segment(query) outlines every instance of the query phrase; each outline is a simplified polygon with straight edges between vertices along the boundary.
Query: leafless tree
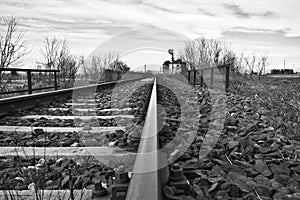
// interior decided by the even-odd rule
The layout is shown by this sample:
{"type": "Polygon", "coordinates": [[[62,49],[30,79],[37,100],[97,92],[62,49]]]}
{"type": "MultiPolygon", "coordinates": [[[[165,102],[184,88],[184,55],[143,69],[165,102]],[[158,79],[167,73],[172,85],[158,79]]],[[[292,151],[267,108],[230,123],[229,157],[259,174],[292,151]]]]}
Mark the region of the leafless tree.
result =
{"type": "Polygon", "coordinates": [[[4,17],[0,18],[0,68],[7,68],[13,65],[17,65],[21,63],[23,58],[28,52],[25,42],[23,39],[24,34],[22,30],[18,30],[18,25],[17,18],[13,17],[9,17],[3,18],[4,17]]]}
{"type": "Polygon", "coordinates": [[[78,71],[80,64],[79,62],[80,60],[70,53],[68,44],[66,40],[62,40],[55,37],[51,38],[47,37],[44,40],[44,49],[41,50],[43,57],[44,62],[40,62],[47,68],[45,69],[56,69],[60,70],[59,75],[60,80],[62,88],[71,87],[72,87],[76,74],[78,71]]]}
{"type": "Polygon", "coordinates": [[[265,54],[261,56],[261,60],[263,71],[264,75],[265,74],[266,66],[268,63],[268,56],[265,54]]]}
{"type": "MultiPolygon", "coordinates": [[[[7,68],[13,66],[18,66],[22,61],[24,56],[29,53],[29,52],[26,46],[25,40],[23,40],[24,33],[23,31],[18,29],[18,21],[16,17],[4,17],[0,18],[0,69],[7,68]]],[[[1,90],[3,90],[4,89],[6,84],[4,84],[3,80],[5,73],[0,72],[0,82],[1,90]]]]}
{"type": "Polygon", "coordinates": [[[268,56],[265,54],[263,54],[259,56],[258,57],[254,51],[253,54],[251,56],[247,57],[244,58],[245,64],[246,67],[249,74],[250,74],[250,78],[252,78],[252,76],[255,72],[256,73],[258,74],[258,78],[260,78],[263,73],[265,73],[265,68],[267,64],[268,56]]]}
{"type": "Polygon", "coordinates": [[[45,69],[54,69],[57,67],[57,63],[60,55],[62,51],[64,51],[66,43],[66,41],[64,40],[59,40],[59,39],[55,37],[51,38],[50,37],[46,37],[44,40],[44,49],[41,49],[41,53],[43,57],[44,62],[40,62],[47,68],[45,69]]]}
{"type": "Polygon", "coordinates": [[[260,79],[261,76],[264,72],[265,74],[265,68],[267,64],[268,56],[266,54],[262,54],[264,55],[261,55],[258,63],[257,64],[257,68],[258,78],[260,79]]]}
{"type": "Polygon", "coordinates": [[[213,65],[217,65],[226,64],[230,63],[235,56],[233,52],[234,51],[231,51],[229,46],[220,42],[216,40],[210,39],[210,40],[203,38],[199,38],[201,39],[197,39],[194,41],[190,41],[186,42],[184,49],[180,52],[180,57],[185,61],[191,64],[193,67],[198,68],[209,67],[213,65]]]}
{"type": "Polygon", "coordinates": [[[255,52],[253,52],[252,56],[248,57],[245,57],[244,59],[248,70],[250,75],[250,78],[252,78],[253,73],[254,75],[254,70],[256,65],[257,57],[255,52]]]}
{"type": "Polygon", "coordinates": [[[57,69],[60,70],[59,75],[61,83],[64,88],[72,87],[78,71],[81,64],[81,59],[80,57],[78,58],[75,56],[69,53],[69,48],[66,40],[63,40],[61,43],[61,47],[57,61],[57,69]]]}
{"type": "Polygon", "coordinates": [[[246,70],[244,66],[244,53],[241,53],[240,56],[236,56],[235,59],[234,67],[236,72],[241,74],[246,70]]]}
{"type": "Polygon", "coordinates": [[[97,82],[97,81],[101,80],[102,77],[104,72],[104,69],[112,69],[113,65],[111,64],[114,63],[116,61],[118,61],[119,57],[116,53],[109,52],[109,53],[101,55],[94,55],[88,59],[83,66],[83,71],[86,77],[90,78],[92,80],[97,82]]]}

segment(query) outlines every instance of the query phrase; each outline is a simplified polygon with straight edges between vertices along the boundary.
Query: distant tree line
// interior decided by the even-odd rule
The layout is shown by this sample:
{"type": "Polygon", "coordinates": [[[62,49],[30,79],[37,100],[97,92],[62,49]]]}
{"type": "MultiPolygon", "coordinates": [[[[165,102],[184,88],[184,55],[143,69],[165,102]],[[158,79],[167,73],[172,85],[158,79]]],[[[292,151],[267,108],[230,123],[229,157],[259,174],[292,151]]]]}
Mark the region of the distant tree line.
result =
{"type": "Polygon", "coordinates": [[[220,65],[225,64],[232,63],[235,57],[235,55],[231,49],[230,48],[230,47],[216,40],[212,39],[207,39],[203,37],[192,41],[186,41],[185,46],[179,54],[179,58],[188,63],[192,66],[192,68],[196,69],[208,67],[215,65],[220,65]]]}
{"type": "Polygon", "coordinates": [[[251,79],[253,74],[257,74],[259,79],[265,72],[266,67],[268,64],[268,56],[265,54],[257,55],[254,51],[252,55],[247,56],[243,53],[238,55],[231,49],[230,45],[226,44],[214,39],[207,39],[203,37],[202,38],[191,41],[186,42],[185,46],[179,54],[179,56],[183,61],[188,63],[194,69],[198,69],[208,67],[221,65],[228,64],[232,64],[231,70],[237,73],[242,74],[249,74],[251,79]]]}

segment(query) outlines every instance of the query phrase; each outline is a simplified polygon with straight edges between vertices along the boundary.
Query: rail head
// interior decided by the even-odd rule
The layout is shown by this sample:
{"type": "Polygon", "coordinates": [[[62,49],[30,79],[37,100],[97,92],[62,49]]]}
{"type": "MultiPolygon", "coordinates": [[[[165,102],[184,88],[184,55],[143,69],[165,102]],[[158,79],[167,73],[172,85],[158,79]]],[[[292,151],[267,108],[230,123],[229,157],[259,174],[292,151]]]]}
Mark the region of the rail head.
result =
{"type": "MultiPolygon", "coordinates": [[[[159,150],[158,137],[157,114],[157,93],[156,78],[154,82],[149,104],[142,134],[133,170],[133,174],[131,178],[126,197],[126,200],[158,200],[162,199],[162,195],[161,190],[162,186],[167,182],[168,176],[162,179],[160,175],[163,170],[167,170],[167,157],[162,157],[159,150]],[[162,168],[161,166],[166,166],[166,168],[162,168]]],[[[166,175],[167,173],[163,173],[166,175]]]]}

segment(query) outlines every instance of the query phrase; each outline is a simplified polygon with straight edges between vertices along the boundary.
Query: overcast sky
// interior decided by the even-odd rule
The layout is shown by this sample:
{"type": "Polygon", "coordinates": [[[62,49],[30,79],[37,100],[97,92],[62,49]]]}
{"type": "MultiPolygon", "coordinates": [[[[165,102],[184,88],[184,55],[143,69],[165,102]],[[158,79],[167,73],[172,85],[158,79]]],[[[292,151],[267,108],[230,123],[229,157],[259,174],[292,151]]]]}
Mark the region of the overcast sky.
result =
{"type": "Polygon", "coordinates": [[[0,0],[0,16],[17,16],[22,27],[25,31],[25,38],[32,51],[26,58],[25,65],[34,66],[35,61],[39,60],[43,37],[52,36],[68,40],[72,53],[77,54],[90,55],[99,45],[109,47],[120,53],[124,53],[122,47],[118,46],[120,39],[127,40],[129,46],[137,40],[131,34],[136,28],[149,27],[171,31],[178,35],[178,41],[171,36],[174,40],[170,42],[170,34],[159,34],[147,31],[145,36],[141,34],[138,40],[151,41],[145,46],[156,47],[159,41],[166,44],[159,46],[160,50],[150,49],[143,50],[141,46],[132,46],[141,49],[124,54],[123,59],[132,67],[140,66],[146,64],[160,64],[170,56],[161,49],[169,48],[179,49],[183,39],[194,39],[203,36],[220,40],[230,44],[237,54],[243,51],[246,55],[254,53],[269,55],[269,68],[283,68],[283,60],[286,59],[286,67],[300,71],[300,0],[233,0],[229,1],[221,0],[102,0],[0,0]]]}

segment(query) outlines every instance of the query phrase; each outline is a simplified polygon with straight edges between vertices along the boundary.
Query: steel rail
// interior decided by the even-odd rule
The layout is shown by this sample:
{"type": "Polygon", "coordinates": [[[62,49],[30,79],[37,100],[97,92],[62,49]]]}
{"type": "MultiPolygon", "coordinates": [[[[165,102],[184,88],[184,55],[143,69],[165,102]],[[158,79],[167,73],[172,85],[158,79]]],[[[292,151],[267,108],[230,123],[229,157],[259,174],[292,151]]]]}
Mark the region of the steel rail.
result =
{"type": "Polygon", "coordinates": [[[44,69],[30,69],[14,68],[7,68],[3,69],[4,68],[0,69],[0,71],[15,71],[26,72],[30,71],[31,72],[60,72],[60,70],[56,70],[54,69],[50,70],[44,69]]]}
{"type": "MultiPolygon", "coordinates": [[[[13,91],[1,92],[0,95],[4,95],[8,94],[19,93],[28,92],[28,90],[15,90],[17,91],[13,91]]],[[[56,87],[54,86],[48,86],[50,87],[36,88],[32,89],[32,91],[36,91],[49,89],[53,89],[56,87]]]]}
{"type": "Polygon", "coordinates": [[[133,171],[126,197],[126,200],[162,200],[162,189],[163,185],[167,182],[168,177],[167,163],[167,159],[159,150],[158,136],[157,115],[157,94],[156,79],[155,79],[151,95],[146,117],[137,155],[134,166],[133,171]]]}

